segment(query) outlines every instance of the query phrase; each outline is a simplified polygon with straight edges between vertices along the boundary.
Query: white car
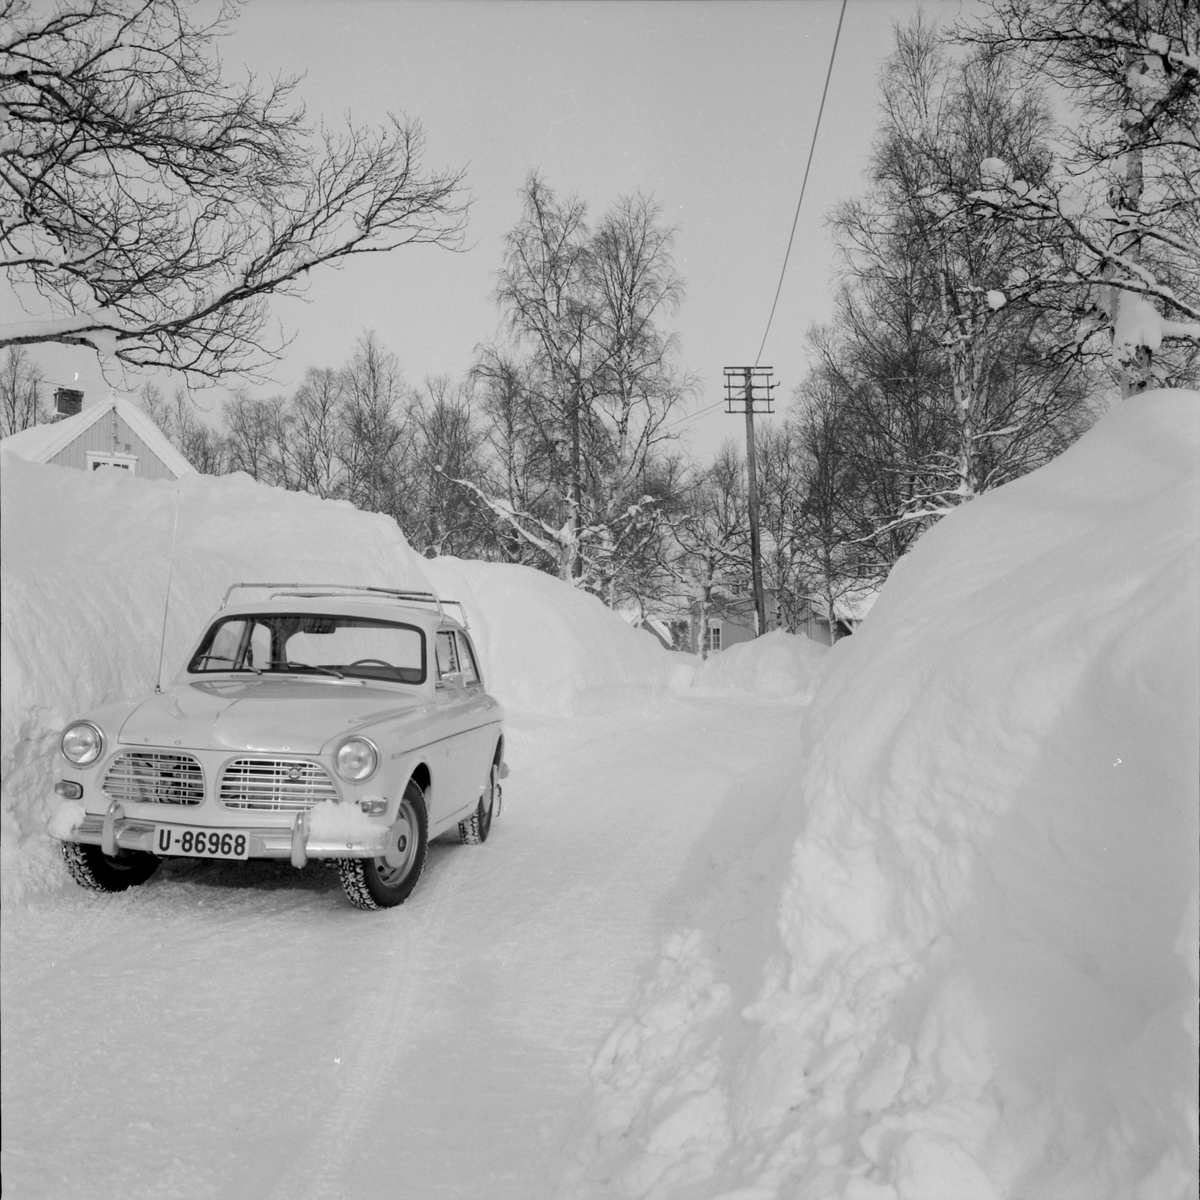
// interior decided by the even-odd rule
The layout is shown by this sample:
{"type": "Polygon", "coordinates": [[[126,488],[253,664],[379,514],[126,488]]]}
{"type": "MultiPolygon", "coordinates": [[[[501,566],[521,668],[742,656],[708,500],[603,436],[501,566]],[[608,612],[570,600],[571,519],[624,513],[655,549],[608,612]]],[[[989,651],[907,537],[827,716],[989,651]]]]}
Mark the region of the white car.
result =
{"type": "Polygon", "coordinates": [[[332,585],[234,584],[173,685],[138,702],[112,704],[66,726],[60,744],[63,768],[54,792],[83,809],[61,849],[71,874],[83,887],[112,892],[145,882],[167,856],[219,859],[287,859],[300,868],[310,859],[335,859],[347,898],[363,910],[396,906],[409,897],[422,871],[429,839],[456,828],[463,843],[483,843],[501,804],[500,781],[506,773],[501,706],[484,688],[462,607],[427,593],[332,585]],[[262,601],[228,604],[238,589],[259,589],[262,601]]]}

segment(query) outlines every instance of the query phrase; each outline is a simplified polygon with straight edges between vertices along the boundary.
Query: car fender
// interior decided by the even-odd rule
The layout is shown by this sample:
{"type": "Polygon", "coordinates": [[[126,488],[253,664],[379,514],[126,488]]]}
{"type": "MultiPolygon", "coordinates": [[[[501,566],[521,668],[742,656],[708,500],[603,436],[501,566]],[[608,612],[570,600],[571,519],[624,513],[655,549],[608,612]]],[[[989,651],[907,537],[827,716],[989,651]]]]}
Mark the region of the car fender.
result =
{"type": "Polygon", "coordinates": [[[419,750],[394,753],[384,762],[378,781],[367,781],[376,784],[374,790],[383,792],[389,802],[387,811],[390,818],[394,819],[399,807],[400,800],[409,781],[416,778],[425,796],[426,806],[428,813],[434,784],[433,773],[427,757],[419,750]]]}

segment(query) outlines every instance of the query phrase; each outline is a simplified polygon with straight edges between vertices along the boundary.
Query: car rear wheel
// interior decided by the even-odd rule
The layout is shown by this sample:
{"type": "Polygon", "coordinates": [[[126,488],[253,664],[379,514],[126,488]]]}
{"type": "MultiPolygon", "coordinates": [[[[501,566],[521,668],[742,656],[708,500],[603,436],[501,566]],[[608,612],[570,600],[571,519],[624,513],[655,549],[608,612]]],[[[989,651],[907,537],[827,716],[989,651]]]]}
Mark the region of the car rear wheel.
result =
{"type": "Polygon", "coordinates": [[[108,856],[96,845],[63,841],[62,853],[69,872],[77,884],[93,891],[120,892],[145,883],[157,870],[161,860],[155,855],[138,851],[121,851],[115,856],[108,856]]]}
{"type": "Polygon", "coordinates": [[[481,844],[487,840],[494,815],[498,812],[500,797],[500,784],[499,780],[500,764],[498,756],[490,768],[488,782],[478,804],[476,811],[465,820],[458,823],[460,839],[464,844],[481,844]]]}
{"type": "Polygon", "coordinates": [[[406,787],[396,819],[389,831],[388,849],[385,855],[369,859],[337,859],[340,879],[346,896],[357,908],[372,910],[393,907],[403,903],[414,890],[424,866],[427,849],[427,818],[423,794],[416,782],[410,781],[406,787]]]}

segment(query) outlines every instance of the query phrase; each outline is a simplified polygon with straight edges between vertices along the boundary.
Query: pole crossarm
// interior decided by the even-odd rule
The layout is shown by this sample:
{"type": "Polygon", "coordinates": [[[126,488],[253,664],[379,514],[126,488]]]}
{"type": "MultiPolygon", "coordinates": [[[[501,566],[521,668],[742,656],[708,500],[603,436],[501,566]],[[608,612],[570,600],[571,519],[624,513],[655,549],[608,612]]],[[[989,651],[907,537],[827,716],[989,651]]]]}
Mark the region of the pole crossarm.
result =
{"type": "Polygon", "coordinates": [[[772,391],[777,385],[769,379],[774,369],[768,366],[758,367],[724,367],[726,413],[742,413],[747,399],[754,407],[753,412],[770,414],[774,413],[772,391]]]}

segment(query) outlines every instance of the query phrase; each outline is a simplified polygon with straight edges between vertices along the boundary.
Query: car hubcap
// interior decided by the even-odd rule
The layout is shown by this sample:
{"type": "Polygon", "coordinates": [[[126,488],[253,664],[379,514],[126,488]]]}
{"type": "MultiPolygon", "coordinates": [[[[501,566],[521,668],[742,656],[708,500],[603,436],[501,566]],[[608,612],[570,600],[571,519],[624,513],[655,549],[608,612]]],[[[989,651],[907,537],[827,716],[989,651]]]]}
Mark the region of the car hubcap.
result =
{"type": "Polygon", "coordinates": [[[397,820],[391,830],[388,850],[384,857],[376,860],[379,877],[386,886],[394,886],[403,881],[411,869],[418,842],[418,833],[415,813],[409,801],[402,801],[397,820]]]}

